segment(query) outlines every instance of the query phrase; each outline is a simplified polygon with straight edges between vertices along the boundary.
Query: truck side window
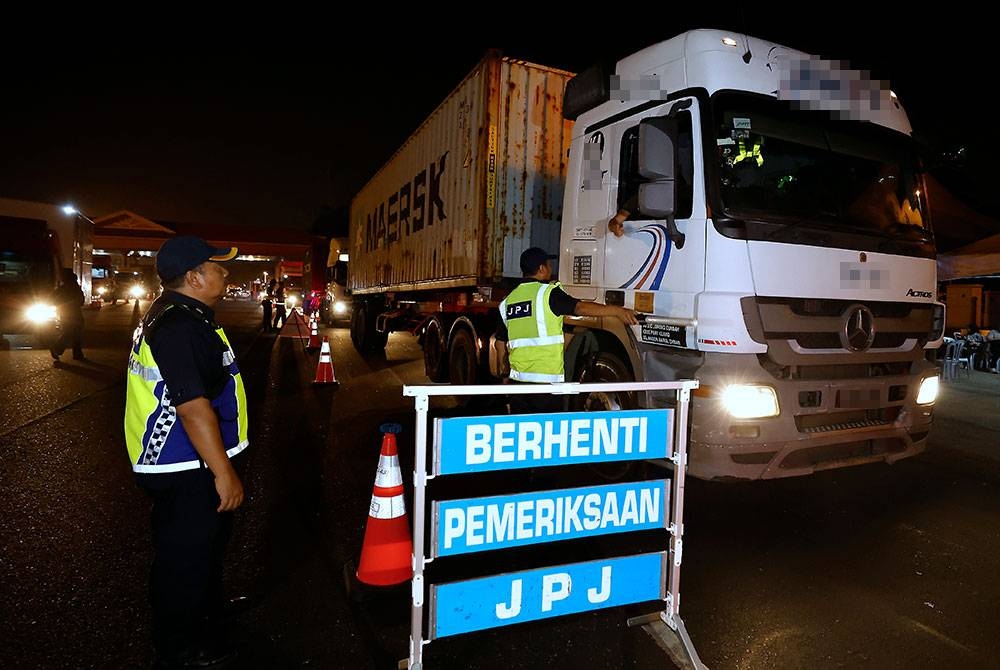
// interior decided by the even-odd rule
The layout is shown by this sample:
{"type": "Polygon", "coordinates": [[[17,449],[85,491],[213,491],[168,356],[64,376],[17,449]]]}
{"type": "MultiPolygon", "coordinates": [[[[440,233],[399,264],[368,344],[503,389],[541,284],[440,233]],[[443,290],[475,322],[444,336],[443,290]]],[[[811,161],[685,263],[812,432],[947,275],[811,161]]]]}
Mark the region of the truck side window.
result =
{"type": "MultiPolygon", "coordinates": [[[[693,195],[693,137],[691,113],[682,112],[677,115],[678,127],[678,147],[675,153],[676,197],[675,219],[691,218],[693,195]]],[[[645,218],[637,209],[634,200],[638,195],[639,185],[646,180],[638,174],[638,146],[639,126],[635,125],[624,132],[621,145],[617,207],[627,209],[630,213],[629,220],[645,218]]]]}

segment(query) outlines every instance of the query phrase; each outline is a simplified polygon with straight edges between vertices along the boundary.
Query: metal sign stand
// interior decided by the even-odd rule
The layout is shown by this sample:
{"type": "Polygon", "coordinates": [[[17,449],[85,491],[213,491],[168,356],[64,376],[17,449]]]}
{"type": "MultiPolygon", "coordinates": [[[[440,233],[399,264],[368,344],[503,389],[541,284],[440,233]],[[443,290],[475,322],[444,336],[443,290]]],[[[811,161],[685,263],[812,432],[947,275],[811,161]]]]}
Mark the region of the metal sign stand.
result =
{"type": "Polygon", "coordinates": [[[426,484],[435,476],[427,473],[427,427],[430,396],[503,395],[547,393],[552,394],[572,394],[594,392],[675,390],[677,398],[677,419],[674,425],[672,462],[675,474],[672,485],[673,506],[668,530],[671,538],[669,554],[673,556],[669,566],[665,610],[629,619],[628,626],[642,625],[682,665],[699,670],[705,669],[679,615],[679,590],[683,543],[683,499],[687,451],[687,427],[691,390],[698,387],[698,381],[687,380],[672,382],[644,382],[603,384],[499,385],[445,385],[403,386],[403,396],[414,397],[416,415],[415,438],[413,541],[413,575],[411,587],[411,629],[408,660],[400,661],[399,667],[423,670],[423,647],[432,640],[424,639],[423,629],[425,588],[424,569],[433,559],[426,556],[425,548],[426,512],[426,484]]]}

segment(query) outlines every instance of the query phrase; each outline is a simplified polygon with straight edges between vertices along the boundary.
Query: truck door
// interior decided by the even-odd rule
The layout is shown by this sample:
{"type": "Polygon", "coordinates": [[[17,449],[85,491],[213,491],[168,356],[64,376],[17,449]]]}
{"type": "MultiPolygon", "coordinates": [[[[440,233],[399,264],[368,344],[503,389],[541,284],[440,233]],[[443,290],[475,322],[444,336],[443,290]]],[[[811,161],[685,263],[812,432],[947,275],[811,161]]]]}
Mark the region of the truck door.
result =
{"type": "Polygon", "coordinates": [[[695,296],[705,289],[705,208],[700,134],[697,100],[686,98],[655,108],[645,115],[637,115],[622,120],[607,129],[616,150],[610,152],[609,209],[605,217],[605,224],[621,208],[630,209],[630,215],[624,225],[624,234],[619,238],[608,231],[604,237],[604,279],[608,290],[624,290],[626,304],[642,312],[681,318],[692,318],[695,310],[695,296]],[[678,121],[678,140],[675,149],[675,220],[677,227],[686,237],[680,250],[668,237],[666,224],[642,214],[635,199],[643,179],[638,170],[639,121],[643,118],[672,114],[678,121]]]}

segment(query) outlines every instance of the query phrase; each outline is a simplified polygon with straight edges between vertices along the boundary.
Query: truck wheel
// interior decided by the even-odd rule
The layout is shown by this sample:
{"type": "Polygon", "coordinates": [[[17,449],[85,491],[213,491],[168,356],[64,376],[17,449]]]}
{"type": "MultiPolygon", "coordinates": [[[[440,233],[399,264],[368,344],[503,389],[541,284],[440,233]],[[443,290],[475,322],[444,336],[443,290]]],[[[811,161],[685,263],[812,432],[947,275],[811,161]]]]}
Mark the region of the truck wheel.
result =
{"type": "Polygon", "coordinates": [[[378,333],[375,328],[375,316],[372,312],[371,305],[357,305],[352,315],[351,330],[351,338],[356,350],[362,354],[384,349],[387,343],[388,333],[378,333]]]}
{"type": "MultiPolygon", "coordinates": [[[[634,377],[627,366],[615,354],[608,352],[597,352],[583,369],[578,379],[579,383],[625,383],[634,381],[634,377]]],[[[573,400],[576,411],[609,411],[638,409],[638,402],[635,392],[594,392],[576,395],[573,400]]],[[[590,465],[591,470],[606,480],[617,481],[631,474],[639,466],[637,461],[622,461],[620,462],[594,463],[590,465]]]]}
{"type": "Polygon", "coordinates": [[[449,347],[448,358],[449,383],[456,385],[472,385],[476,383],[478,363],[473,337],[468,330],[460,329],[453,336],[449,347]]]}
{"type": "Polygon", "coordinates": [[[364,325],[365,308],[358,304],[352,315],[350,330],[352,342],[356,350],[360,353],[364,353],[362,346],[362,340],[364,325]]]}
{"type": "Polygon", "coordinates": [[[434,318],[428,325],[423,335],[423,352],[426,376],[433,382],[440,383],[448,381],[448,366],[445,354],[445,348],[442,343],[442,330],[439,322],[434,318]]]}

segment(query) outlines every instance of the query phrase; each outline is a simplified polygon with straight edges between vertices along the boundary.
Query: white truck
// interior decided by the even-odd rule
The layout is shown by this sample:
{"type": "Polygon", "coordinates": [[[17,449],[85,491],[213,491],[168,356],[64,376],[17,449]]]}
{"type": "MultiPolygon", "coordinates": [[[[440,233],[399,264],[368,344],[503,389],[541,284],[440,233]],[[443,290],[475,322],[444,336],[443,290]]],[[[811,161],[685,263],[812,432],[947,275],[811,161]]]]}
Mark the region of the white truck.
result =
{"type": "MultiPolygon", "coordinates": [[[[714,30],[694,30],[619,60],[614,72],[587,71],[568,86],[563,113],[575,120],[565,198],[560,278],[573,296],[627,305],[648,316],[641,326],[627,329],[609,320],[580,327],[595,336],[600,351],[583,367],[583,381],[697,379],[702,383],[692,403],[690,473],[706,479],[759,479],[805,474],[815,470],[912,456],[925,448],[937,387],[937,369],[928,353],[942,342],[943,305],[936,303],[935,252],[919,159],[906,114],[889,88],[857,71],[776,44],[714,30]],[[621,208],[634,208],[621,236],[608,233],[608,219],[621,208]]],[[[589,397],[588,406],[659,405],[662,398],[589,397]]]]}
{"type": "MultiPolygon", "coordinates": [[[[692,402],[689,472],[698,478],[724,480],[775,478],[876,461],[893,462],[925,449],[938,382],[932,351],[942,343],[944,307],[936,301],[935,250],[918,154],[905,111],[888,88],[844,67],[776,44],[717,30],[693,30],[619,60],[613,69],[592,68],[569,81],[560,108],[572,125],[561,215],[559,278],[574,297],[624,305],[644,315],[641,325],[628,328],[615,319],[570,318],[567,368],[576,380],[589,382],[696,378],[702,383],[692,402]],[[621,208],[630,211],[619,237],[610,230],[609,221],[621,208]]],[[[378,334],[405,314],[422,334],[428,373],[434,380],[470,381],[455,373],[457,327],[468,331],[468,361],[477,371],[488,347],[491,323],[470,318],[467,307],[435,327],[439,313],[406,291],[412,302],[387,297],[388,315],[372,320],[378,334]],[[442,375],[435,353],[446,352],[450,376],[442,375]]],[[[471,297],[495,306],[516,273],[516,252],[529,245],[548,246],[535,216],[526,224],[522,209],[490,246],[465,246],[480,253],[503,248],[503,278],[471,297]]],[[[671,400],[654,394],[618,393],[578,397],[580,408],[603,409],[664,406],[671,400]]],[[[450,202],[452,212],[490,213],[491,184],[485,182],[479,190],[450,202]]],[[[353,260],[394,248],[371,243],[351,212],[352,240],[365,240],[353,260]]],[[[396,238],[438,252],[445,239],[422,237],[419,230],[400,235],[396,238]]],[[[485,171],[494,161],[459,153],[458,165],[485,171]]],[[[449,229],[454,243],[482,236],[482,228],[449,229]]],[[[540,134],[563,143],[564,129],[550,123],[540,134]]],[[[489,116],[465,133],[490,137],[489,116]]],[[[382,267],[405,264],[406,256],[397,256],[382,267]]],[[[500,166],[509,145],[500,143],[500,166]]],[[[419,131],[403,150],[419,143],[419,131]]]]}
{"type": "Polygon", "coordinates": [[[49,298],[59,282],[62,267],[72,268],[83,290],[86,303],[90,304],[92,284],[93,226],[91,221],[75,213],[67,214],[62,207],[40,202],[0,198],[0,335],[27,335],[40,337],[43,343],[48,337],[47,331],[55,319],[55,309],[49,298]]]}
{"type": "Polygon", "coordinates": [[[323,288],[323,294],[321,306],[321,316],[324,322],[330,325],[341,323],[350,323],[353,309],[352,298],[347,286],[347,281],[349,262],[348,239],[332,237],[328,240],[327,255],[325,261],[325,275],[326,282],[323,288]]]}

